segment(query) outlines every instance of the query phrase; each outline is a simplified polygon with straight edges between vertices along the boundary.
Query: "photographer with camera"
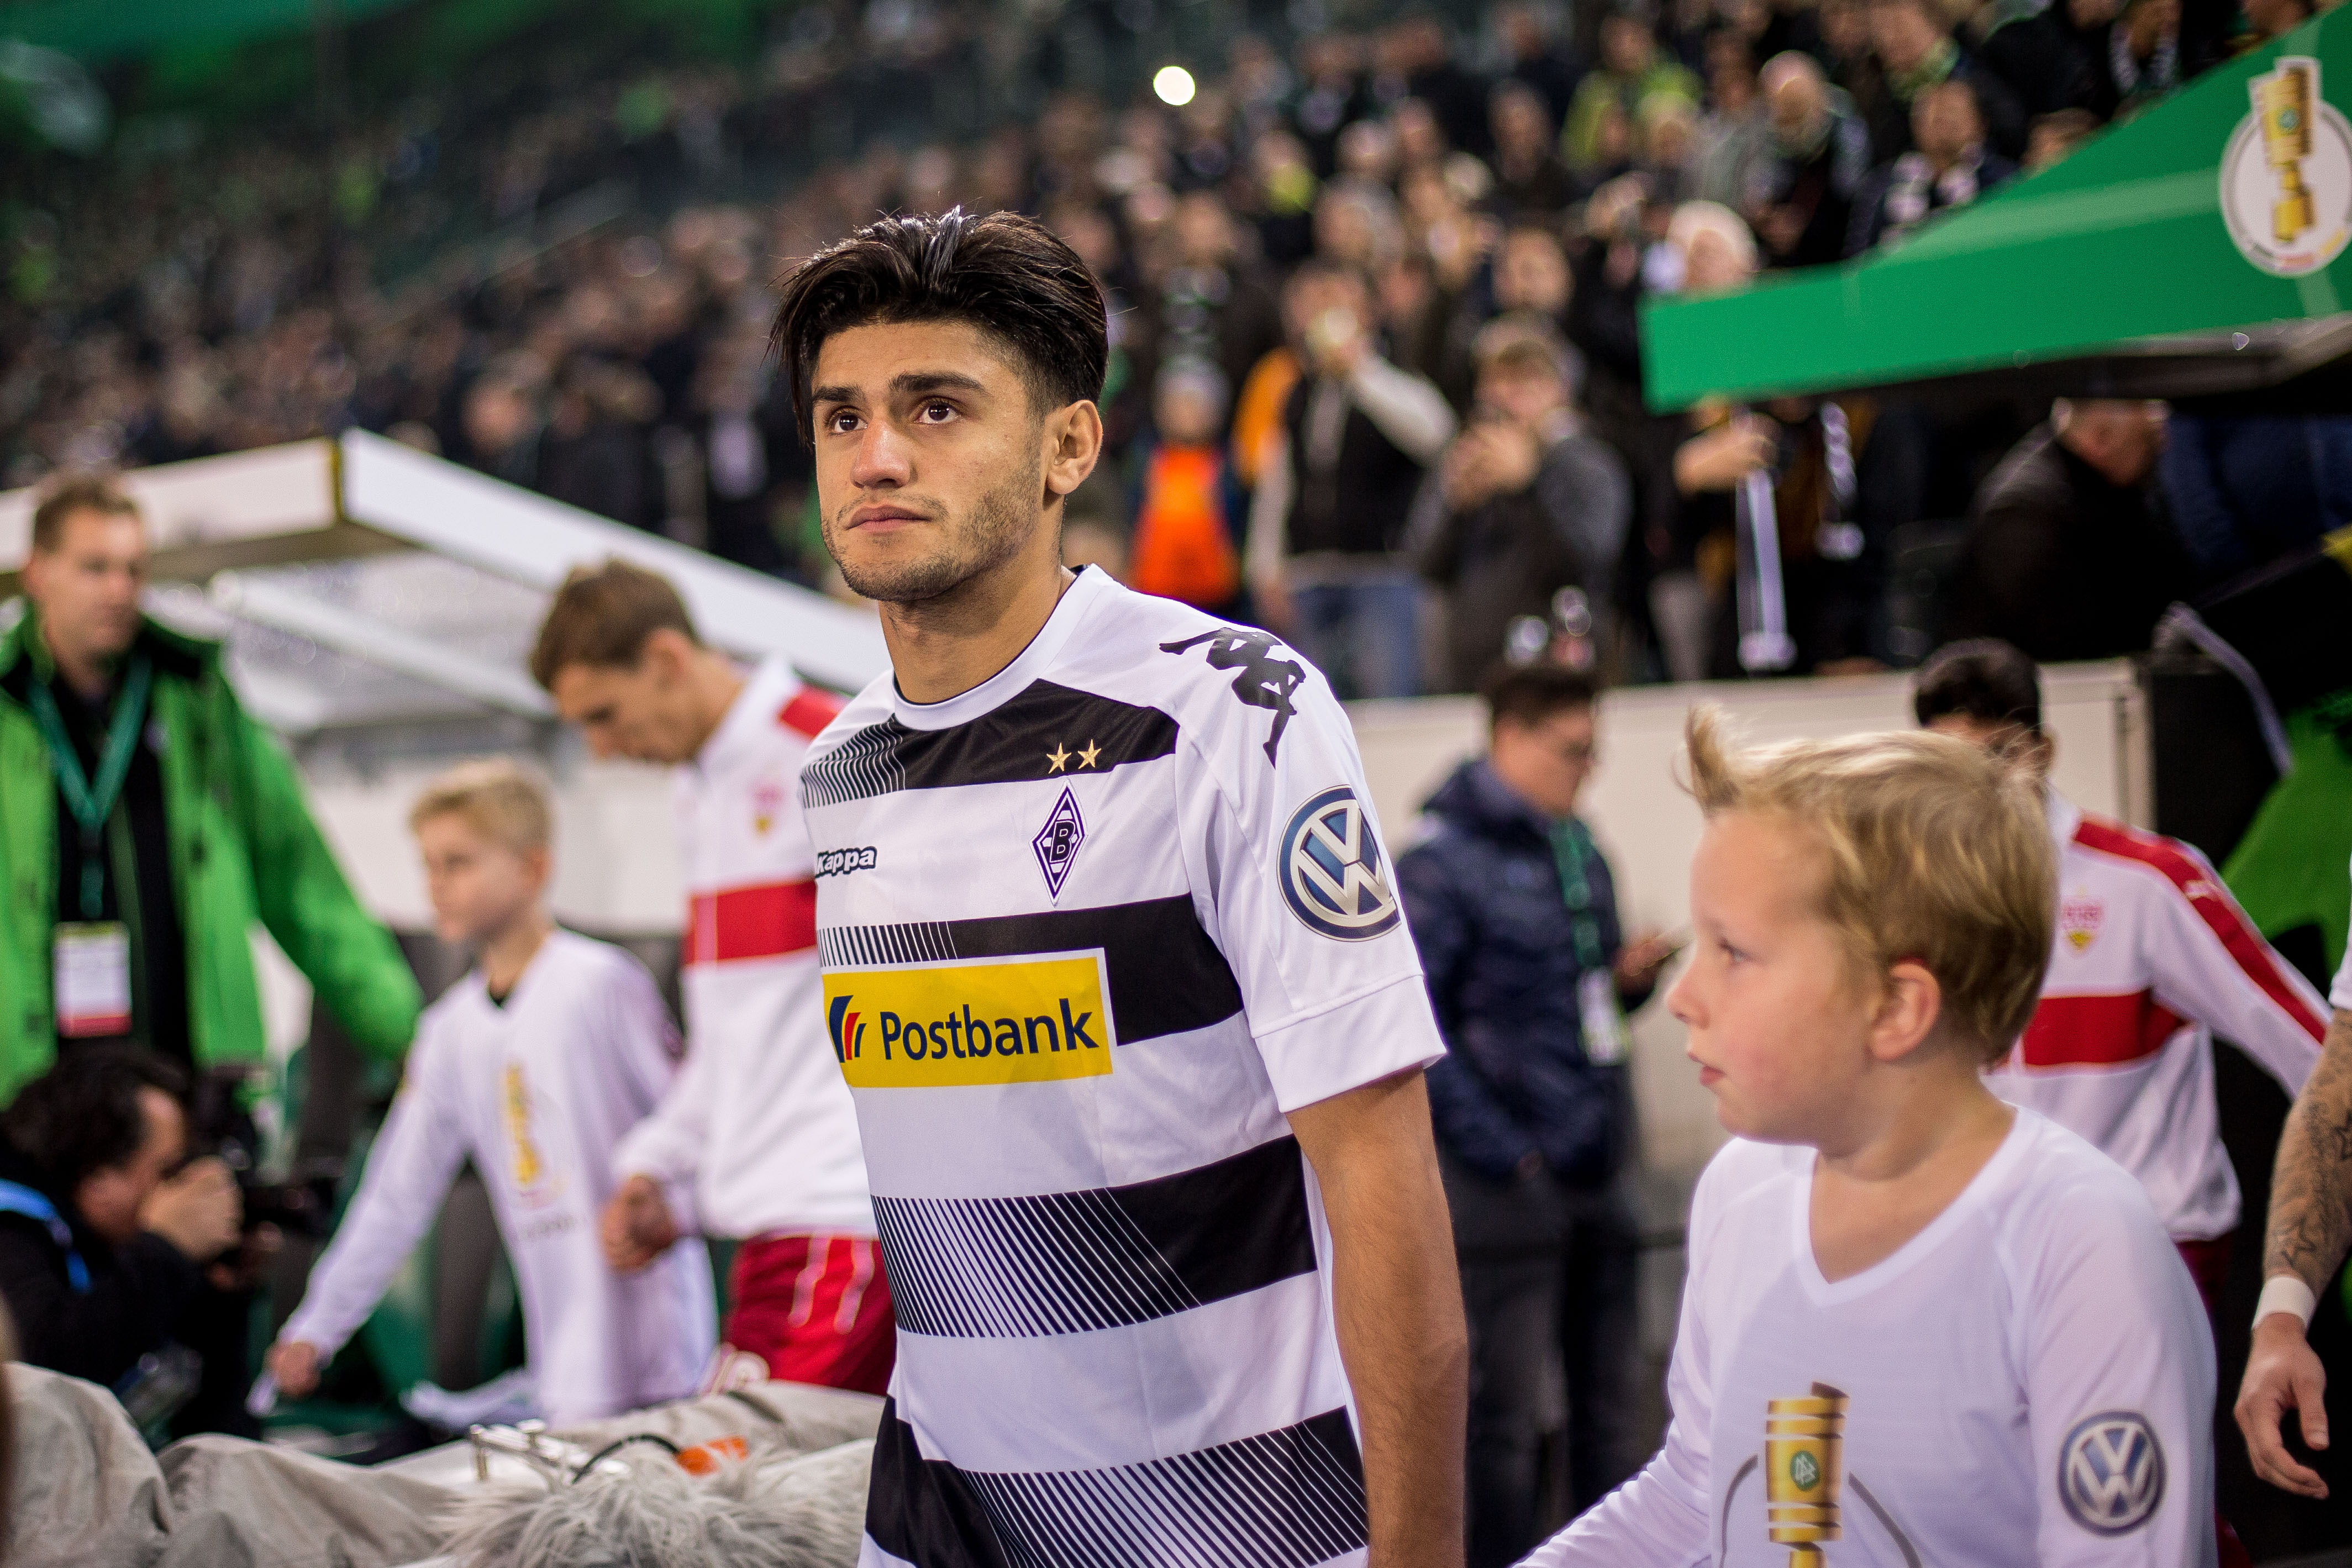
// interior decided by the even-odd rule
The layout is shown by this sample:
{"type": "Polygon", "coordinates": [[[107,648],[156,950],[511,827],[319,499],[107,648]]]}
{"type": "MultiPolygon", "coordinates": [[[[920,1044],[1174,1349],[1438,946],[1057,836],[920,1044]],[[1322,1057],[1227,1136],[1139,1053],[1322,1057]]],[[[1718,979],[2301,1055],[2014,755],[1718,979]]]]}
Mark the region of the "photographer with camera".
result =
{"type": "Polygon", "coordinates": [[[180,1344],[189,1311],[203,1297],[203,1269],[239,1245],[242,1223],[239,1192],[227,1166],[215,1157],[187,1161],[186,1079],[173,1065],[130,1047],[104,1046],[75,1050],[23,1089],[0,1121],[0,1294],[17,1324],[21,1360],[112,1388],[142,1427],[166,1419],[196,1391],[197,1357],[180,1344]]]}

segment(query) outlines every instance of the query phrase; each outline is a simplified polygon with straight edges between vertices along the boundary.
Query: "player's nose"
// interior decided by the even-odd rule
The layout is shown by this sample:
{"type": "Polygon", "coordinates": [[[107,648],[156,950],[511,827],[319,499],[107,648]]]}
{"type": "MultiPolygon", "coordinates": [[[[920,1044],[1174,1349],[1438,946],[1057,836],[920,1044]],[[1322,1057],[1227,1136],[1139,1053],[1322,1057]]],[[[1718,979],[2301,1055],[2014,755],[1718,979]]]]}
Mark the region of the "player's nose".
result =
{"type": "Polygon", "coordinates": [[[910,454],[905,438],[886,420],[872,420],[861,433],[854,452],[850,478],[857,489],[893,488],[906,484],[911,478],[910,454]]]}

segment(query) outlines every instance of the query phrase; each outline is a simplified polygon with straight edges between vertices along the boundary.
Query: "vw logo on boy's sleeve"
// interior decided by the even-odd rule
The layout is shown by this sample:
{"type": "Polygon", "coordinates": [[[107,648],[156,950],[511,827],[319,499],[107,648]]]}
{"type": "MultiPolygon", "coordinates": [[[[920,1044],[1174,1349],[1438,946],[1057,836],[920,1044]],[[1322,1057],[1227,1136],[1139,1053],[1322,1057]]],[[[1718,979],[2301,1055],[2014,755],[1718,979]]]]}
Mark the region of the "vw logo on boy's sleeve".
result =
{"type": "Polygon", "coordinates": [[[1293,913],[1314,931],[1335,939],[1355,941],[1378,937],[1399,924],[1401,912],[1368,812],[1345,785],[1324,790],[1303,804],[1287,822],[1280,846],[1279,872],[1282,894],[1293,913]]]}
{"type": "Polygon", "coordinates": [[[2100,1535],[2121,1535],[2139,1527],[2154,1515],[2164,1496],[2167,1477],[2164,1453],[2150,1423],[2137,1412],[2109,1411],[2083,1419],[2070,1432],[2060,1455],[2059,1492],[2068,1513],[2080,1526],[2100,1535]]]}

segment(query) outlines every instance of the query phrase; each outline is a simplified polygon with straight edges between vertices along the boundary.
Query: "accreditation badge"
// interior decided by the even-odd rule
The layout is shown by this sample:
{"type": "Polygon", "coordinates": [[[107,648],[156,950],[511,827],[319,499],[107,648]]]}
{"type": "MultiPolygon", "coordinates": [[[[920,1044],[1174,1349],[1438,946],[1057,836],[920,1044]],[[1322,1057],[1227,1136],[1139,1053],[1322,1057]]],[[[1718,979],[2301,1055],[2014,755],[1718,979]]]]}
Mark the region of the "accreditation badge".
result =
{"type": "Polygon", "coordinates": [[[1617,998],[1613,973],[1607,968],[1584,971],[1579,982],[1580,1022],[1584,1052],[1589,1061],[1600,1065],[1613,1065],[1624,1061],[1630,1047],[1629,1031],[1617,998]]]}
{"type": "Polygon", "coordinates": [[[121,921],[59,923],[54,932],[54,997],[58,1035],[68,1038],[115,1036],[129,1033],[131,1021],[131,994],[128,927],[121,921]]]}

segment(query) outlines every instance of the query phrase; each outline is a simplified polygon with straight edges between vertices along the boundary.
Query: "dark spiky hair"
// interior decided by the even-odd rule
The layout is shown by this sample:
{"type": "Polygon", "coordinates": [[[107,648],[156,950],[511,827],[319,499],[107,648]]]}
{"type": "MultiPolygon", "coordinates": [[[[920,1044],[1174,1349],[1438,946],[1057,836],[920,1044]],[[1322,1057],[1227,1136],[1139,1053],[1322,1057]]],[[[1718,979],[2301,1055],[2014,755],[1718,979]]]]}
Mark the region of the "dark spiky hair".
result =
{"type": "Polygon", "coordinates": [[[1003,344],[1021,369],[1033,408],[1039,412],[1099,397],[1108,357],[1105,298],[1088,268],[1069,247],[1036,221],[1007,211],[974,217],[958,207],[943,215],[888,217],[869,225],[801,262],[782,281],[772,337],[790,381],[803,440],[812,439],[811,384],[817,353],[830,335],[862,324],[964,321],[1003,344]]]}

